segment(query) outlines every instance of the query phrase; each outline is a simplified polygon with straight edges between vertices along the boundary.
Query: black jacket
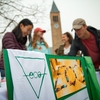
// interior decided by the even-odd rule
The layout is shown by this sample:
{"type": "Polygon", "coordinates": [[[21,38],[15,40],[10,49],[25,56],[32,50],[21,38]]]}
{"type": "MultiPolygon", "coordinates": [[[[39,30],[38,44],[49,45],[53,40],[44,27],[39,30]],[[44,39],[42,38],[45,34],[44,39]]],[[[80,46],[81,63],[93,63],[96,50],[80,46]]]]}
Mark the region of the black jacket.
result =
{"type": "MultiPolygon", "coordinates": [[[[72,44],[71,47],[70,52],[67,54],[70,56],[75,56],[78,50],[82,51],[82,54],[85,56],[89,56],[87,52],[87,49],[86,48],[82,43],[76,34],[75,35],[75,39],[74,39],[72,44]]],[[[100,30],[97,30],[96,28],[89,26],[87,28],[88,32],[89,31],[93,34],[96,40],[97,47],[98,47],[100,51],[100,30]]]]}

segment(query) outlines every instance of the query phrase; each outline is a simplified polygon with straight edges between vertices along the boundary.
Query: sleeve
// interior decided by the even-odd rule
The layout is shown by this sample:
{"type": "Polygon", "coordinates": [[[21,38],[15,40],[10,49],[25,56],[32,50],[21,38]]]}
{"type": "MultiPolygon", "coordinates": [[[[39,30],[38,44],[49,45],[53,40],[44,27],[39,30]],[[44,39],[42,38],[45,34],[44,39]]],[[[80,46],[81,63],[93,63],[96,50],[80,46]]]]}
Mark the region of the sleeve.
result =
{"type": "Polygon", "coordinates": [[[98,46],[100,50],[100,30],[98,30],[98,46]]]}
{"type": "Polygon", "coordinates": [[[2,44],[4,49],[16,49],[16,47],[14,37],[12,33],[6,33],[3,38],[2,40],[2,44]]]}
{"type": "Polygon", "coordinates": [[[75,41],[73,41],[71,46],[70,51],[67,55],[70,56],[76,56],[78,51],[78,49],[75,44],[75,41]]]}
{"type": "Polygon", "coordinates": [[[58,49],[57,50],[57,55],[64,55],[64,46],[60,45],[58,49]]]}
{"type": "Polygon", "coordinates": [[[60,55],[60,47],[58,48],[56,53],[58,54],[56,55],[60,55]]]}

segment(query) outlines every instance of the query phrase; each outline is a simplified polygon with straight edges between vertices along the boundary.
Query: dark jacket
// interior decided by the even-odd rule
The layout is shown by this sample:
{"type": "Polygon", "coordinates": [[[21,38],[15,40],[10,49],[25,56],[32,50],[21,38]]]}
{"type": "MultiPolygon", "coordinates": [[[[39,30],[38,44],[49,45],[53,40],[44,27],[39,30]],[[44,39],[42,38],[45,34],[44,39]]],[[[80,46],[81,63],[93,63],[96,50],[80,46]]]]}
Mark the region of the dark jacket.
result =
{"type": "MultiPolygon", "coordinates": [[[[89,56],[87,52],[87,49],[86,48],[82,43],[76,34],[75,35],[75,39],[74,39],[72,44],[71,47],[70,52],[67,54],[70,56],[75,56],[78,50],[81,50],[83,55],[85,56],[89,56]]],[[[87,30],[93,34],[96,40],[97,47],[99,48],[100,51],[100,30],[97,30],[96,28],[89,26],[88,26],[87,30]]]]}
{"type": "MultiPolygon", "coordinates": [[[[9,32],[5,34],[2,40],[2,50],[5,49],[13,49],[26,50],[26,49],[25,45],[20,44],[22,43],[17,42],[16,38],[14,34],[10,32],[9,32]]],[[[3,53],[1,54],[0,63],[0,68],[3,69],[4,69],[3,58],[3,53]]]]}

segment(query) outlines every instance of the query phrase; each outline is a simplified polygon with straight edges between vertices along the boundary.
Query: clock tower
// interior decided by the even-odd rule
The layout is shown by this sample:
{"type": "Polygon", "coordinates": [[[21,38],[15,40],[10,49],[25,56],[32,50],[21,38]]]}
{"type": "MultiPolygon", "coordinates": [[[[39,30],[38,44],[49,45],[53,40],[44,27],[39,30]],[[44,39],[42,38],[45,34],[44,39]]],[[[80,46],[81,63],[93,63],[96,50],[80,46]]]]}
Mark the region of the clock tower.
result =
{"type": "Polygon", "coordinates": [[[52,53],[55,54],[55,51],[62,43],[61,39],[62,35],[61,25],[60,16],[60,12],[57,7],[54,1],[53,2],[50,14],[51,26],[52,40],[52,53]]]}

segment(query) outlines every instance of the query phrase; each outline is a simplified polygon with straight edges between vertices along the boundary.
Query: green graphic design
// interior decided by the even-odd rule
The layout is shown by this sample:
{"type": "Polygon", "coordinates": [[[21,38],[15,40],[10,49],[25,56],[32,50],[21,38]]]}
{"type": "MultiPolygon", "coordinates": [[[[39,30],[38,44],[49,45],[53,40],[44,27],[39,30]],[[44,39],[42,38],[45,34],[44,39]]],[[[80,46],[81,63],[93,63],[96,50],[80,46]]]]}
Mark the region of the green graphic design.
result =
{"type": "Polygon", "coordinates": [[[43,75],[39,70],[38,72],[34,71],[36,72],[30,72],[29,75],[25,75],[24,76],[28,77],[29,76],[30,78],[31,79],[36,78],[34,79],[40,78],[46,74],[47,73],[43,73],[43,75]]]}
{"type": "Polygon", "coordinates": [[[26,78],[30,85],[37,98],[39,99],[41,90],[43,83],[44,78],[47,73],[46,72],[46,66],[45,62],[46,62],[44,58],[37,58],[25,57],[15,56],[15,57],[19,64],[22,69],[22,70],[24,74],[23,76],[26,77],[26,78]],[[22,64],[21,64],[19,59],[29,59],[36,60],[40,60],[44,61],[44,72],[42,73],[41,71],[35,72],[37,71],[31,72],[28,73],[30,74],[26,74],[26,73],[22,64]],[[42,78],[41,83],[39,89],[39,93],[36,93],[36,89],[35,91],[34,87],[30,81],[29,78],[31,79],[35,79],[33,78],[37,79],[38,78],[42,78]]]}

